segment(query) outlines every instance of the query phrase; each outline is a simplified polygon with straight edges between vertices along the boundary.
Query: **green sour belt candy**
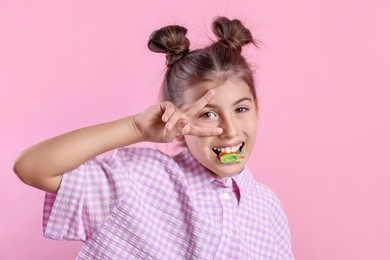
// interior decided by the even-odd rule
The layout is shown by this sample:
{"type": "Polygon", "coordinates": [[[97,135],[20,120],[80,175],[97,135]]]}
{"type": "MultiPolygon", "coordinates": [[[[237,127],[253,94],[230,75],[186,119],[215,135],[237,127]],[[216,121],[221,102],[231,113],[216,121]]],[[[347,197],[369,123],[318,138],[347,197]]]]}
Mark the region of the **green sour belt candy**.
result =
{"type": "Polygon", "coordinates": [[[234,163],[238,161],[238,154],[232,153],[230,154],[225,154],[220,157],[221,162],[224,163],[234,163]]]}
{"type": "Polygon", "coordinates": [[[239,153],[231,153],[225,154],[227,153],[222,153],[220,154],[220,158],[221,162],[226,164],[239,162],[239,161],[245,157],[243,153],[241,152],[239,153]]]}

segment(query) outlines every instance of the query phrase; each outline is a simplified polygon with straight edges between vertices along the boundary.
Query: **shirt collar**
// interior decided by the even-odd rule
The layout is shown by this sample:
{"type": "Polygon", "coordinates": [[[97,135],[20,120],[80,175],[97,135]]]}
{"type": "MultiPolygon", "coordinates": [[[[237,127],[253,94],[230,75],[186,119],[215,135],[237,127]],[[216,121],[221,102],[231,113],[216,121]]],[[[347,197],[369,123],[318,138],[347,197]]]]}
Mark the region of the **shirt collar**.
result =
{"type": "MultiPolygon", "coordinates": [[[[185,176],[187,183],[192,194],[196,195],[200,190],[207,186],[211,183],[217,179],[211,175],[209,170],[197,161],[191,154],[187,148],[177,155],[174,158],[181,168],[185,176]]],[[[245,166],[242,172],[232,177],[232,181],[233,180],[237,186],[240,194],[240,203],[245,196],[253,179],[252,175],[247,166],[245,166]]]]}
{"type": "Polygon", "coordinates": [[[254,181],[252,174],[249,169],[247,165],[246,164],[242,172],[232,177],[239,190],[240,195],[239,204],[240,204],[248,193],[249,190],[251,185],[254,181]]]}
{"type": "Polygon", "coordinates": [[[191,154],[187,148],[174,157],[174,159],[178,164],[182,170],[190,190],[193,195],[197,194],[202,188],[207,186],[216,179],[210,174],[207,168],[206,168],[195,159],[191,154]]]}

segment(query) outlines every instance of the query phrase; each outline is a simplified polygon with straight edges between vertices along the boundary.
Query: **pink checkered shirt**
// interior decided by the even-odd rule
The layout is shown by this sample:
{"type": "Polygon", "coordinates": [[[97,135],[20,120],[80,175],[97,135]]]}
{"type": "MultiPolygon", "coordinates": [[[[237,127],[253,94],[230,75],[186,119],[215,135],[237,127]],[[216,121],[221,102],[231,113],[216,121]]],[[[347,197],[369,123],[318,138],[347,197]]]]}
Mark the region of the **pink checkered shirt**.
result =
{"type": "Polygon", "coordinates": [[[267,187],[255,181],[247,167],[239,174],[232,178],[216,179],[185,150],[173,157],[167,155],[155,149],[145,148],[121,148],[111,156],[93,158],[76,169],[65,174],[57,195],[47,193],[45,199],[43,222],[44,236],[53,239],[80,240],[86,241],[78,259],[293,259],[288,223],[279,201],[273,192],[267,187]]]}

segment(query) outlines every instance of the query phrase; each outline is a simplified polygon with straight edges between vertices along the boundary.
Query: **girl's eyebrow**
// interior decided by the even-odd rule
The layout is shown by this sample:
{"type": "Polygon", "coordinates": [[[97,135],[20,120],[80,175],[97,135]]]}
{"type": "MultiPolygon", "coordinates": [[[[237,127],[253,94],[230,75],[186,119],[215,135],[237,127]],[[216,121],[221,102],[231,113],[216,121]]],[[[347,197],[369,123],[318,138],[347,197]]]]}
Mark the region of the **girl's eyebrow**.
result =
{"type": "MultiPolygon", "coordinates": [[[[253,102],[253,99],[249,97],[246,97],[242,98],[233,103],[233,107],[234,106],[244,101],[248,101],[253,102]]],[[[219,106],[212,104],[208,104],[204,107],[215,108],[219,106]]]]}

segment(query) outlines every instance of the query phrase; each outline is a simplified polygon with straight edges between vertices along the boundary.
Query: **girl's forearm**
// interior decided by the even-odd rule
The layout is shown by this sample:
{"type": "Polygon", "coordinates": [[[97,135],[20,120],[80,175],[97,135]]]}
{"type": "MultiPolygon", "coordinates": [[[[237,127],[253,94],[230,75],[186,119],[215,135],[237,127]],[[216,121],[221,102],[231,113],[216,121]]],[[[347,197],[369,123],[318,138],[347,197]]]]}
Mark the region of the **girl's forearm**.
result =
{"type": "Polygon", "coordinates": [[[142,135],[136,126],[132,117],[128,117],[122,119],[98,125],[88,127],[69,132],[59,136],[46,140],[23,151],[17,159],[14,165],[14,171],[22,181],[37,188],[52,192],[57,190],[63,174],[77,167],[86,161],[95,156],[113,149],[143,141],[142,135]]]}

